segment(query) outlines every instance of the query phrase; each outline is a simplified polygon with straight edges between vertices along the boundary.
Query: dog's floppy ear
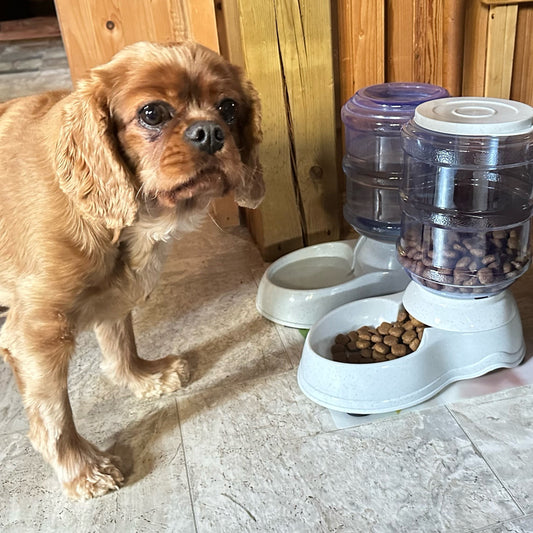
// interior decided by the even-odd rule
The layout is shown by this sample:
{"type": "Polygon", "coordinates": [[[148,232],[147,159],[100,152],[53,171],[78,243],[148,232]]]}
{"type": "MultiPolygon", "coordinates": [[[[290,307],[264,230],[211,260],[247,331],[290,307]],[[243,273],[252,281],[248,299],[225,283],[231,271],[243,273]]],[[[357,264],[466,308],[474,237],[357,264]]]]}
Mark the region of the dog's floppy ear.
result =
{"type": "Polygon", "coordinates": [[[265,187],[263,179],[262,167],[259,160],[259,145],[262,141],[261,118],[261,110],[259,97],[252,83],[248,81],[244,81],[243,86],[247,100],[247,115],[245,118],[245,122],[242,126],[241,137],[242,141],[241,152],[241,158],[246,167],[246,171],[241,183],[235,188],[235,200],[240,206],[250,208],[255,208],[259,205],[263,198],[265,193],[265,187]]]}
{"type": "Polygon", "coordinates": [[[92,71],[87,79],[80,82],[76,90],[65,99],[63,119],[56,149],[56,169],[61,189],[70,196],[76,206],[85,216],[102,221],[107,228],[116,230],[132,224],[137,210],[134,187],[128,170],[118,152],[108,107],[108,88],[97,71],[92,71]]]}

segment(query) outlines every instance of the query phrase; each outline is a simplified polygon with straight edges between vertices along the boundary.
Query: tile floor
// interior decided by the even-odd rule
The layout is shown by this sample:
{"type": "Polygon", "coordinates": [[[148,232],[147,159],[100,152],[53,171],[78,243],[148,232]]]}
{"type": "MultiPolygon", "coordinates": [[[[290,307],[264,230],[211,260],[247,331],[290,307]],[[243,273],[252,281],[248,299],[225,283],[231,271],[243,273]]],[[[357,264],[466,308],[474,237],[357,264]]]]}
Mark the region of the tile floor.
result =
{"type": "MultiPolygon", "coordinates": [[[[52,471],[33,450],[26,437],[27,425],[10,369],[0,362],[0,532],[194,532],[203,533],[256,532],[325,533],[533,532],[533,386],[520,386],[458,403],[415,411],[338,430],[331,413],[308,400],[297,387],[296,375],[303,339],[298,331],[272,324],[255,312],[256,285],[266,267],[244,227],[222,231],[208,221],[203,230],[178,242],[154,296],[134,315],[140,353],[149,358],[177,352],[187,356],[193,369],[193,382],[186,389],[157,400],[141,401],[110,385],[99,371],[99,353],[93,334],[83,334],[71,367],[69,385],[74,413],[80,432],[98,445],[120,455],[128,473],[127,484],[119,491],[89,502],[73,503],[63,497],[52,471]]],[[[520,307],[529,356],[533,353],[533,270],[513,286],[520,307]]]]}
{"type": "MultiPolygon", "coordinates": [[[[308,400],[297,387],[296,372],[303,339],[298,331],[272,324],[255,312],[257,282],[266,267],[244,227],[222,231],[209,221],[201,231],[178,242],[154,297],[134,314],[140,352],[149,358],[178,352],[190,359],[195,378],[186,389],[157,400],[141,401],[110,385],[99,371],[99,353],[93,334],[83,334],[71,370],[69,387],[79,431],[98,445],[121,456],[129,474],[124,489],[87,503],[73,503],[64,498],[51,470],[32,449],[26,437],[27,425],[11,373],[6,365],[0,366],[0,530],[4,532],[51,531],[230,532],[481,532],[533,532],[533,387],[524,386],[458,403],[408,413],[338,430],[329,411],[308,400]]],[[[533,347],[533,300],[529,296],[533,275],[527,275],[515,284],[529,347],[533,347]]]]}

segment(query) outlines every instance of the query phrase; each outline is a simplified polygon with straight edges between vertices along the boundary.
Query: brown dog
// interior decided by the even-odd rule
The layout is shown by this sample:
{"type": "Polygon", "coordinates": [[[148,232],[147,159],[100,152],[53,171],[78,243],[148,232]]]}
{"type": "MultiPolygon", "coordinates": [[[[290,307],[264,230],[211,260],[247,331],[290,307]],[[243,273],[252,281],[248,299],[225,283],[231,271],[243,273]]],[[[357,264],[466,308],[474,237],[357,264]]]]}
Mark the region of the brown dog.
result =
{"type": "Polygon", "coordinates": [[[197,227],[212,199],[233,191],[239,204],[254,208],[262,199],[264,188],[256,148],[261,139],[259,102],[255,91],[239,70],[205,47],[188,42],[170,45],[138,43],[122,50],[107,64],[92,70],[72,94],[54,92],[10,101],[0,106],[0,304],[10,308],[0,335],[0,349],[14,373],[30,423],[30,440],[56,471],[65,492],[74,499],[90,498],[119,487],[124,479],[112,457],[94,447],[76,432],[67,391],[67,371],[78,331],[94,327],[103,355],[103,367],[113,382],[130,388],[138,397],[152,396],[175,390],[190,379],[186,360],[172,356],[149,362],[138,357],[132,328],[131,309],[146,299],[156,283],[171,238],[197,227]]]}

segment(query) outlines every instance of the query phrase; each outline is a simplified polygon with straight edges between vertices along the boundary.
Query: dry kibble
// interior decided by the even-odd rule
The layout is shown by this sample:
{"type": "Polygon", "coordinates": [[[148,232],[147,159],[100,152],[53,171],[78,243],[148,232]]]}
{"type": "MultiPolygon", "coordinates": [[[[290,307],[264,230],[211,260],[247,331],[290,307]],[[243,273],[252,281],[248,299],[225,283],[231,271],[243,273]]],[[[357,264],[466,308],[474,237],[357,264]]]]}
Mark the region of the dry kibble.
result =
{"type": "Polygon", "coordinates": [[[457,267],[455,268],[465,268],[470,264],[471,260],[472,259],[468,256],[465,256],[460,259],[457,262],[455,266],[457,267]]]}
{"type": "Polygon", "coordinates": [[[392,327],[390,323],[386,322],[383,322],[378,326],[377,331],[382,335],[387,335],[391,327],[392,327]]]}
{"type": "Polygon", "coordinates": [[[415,351],[419,346],[421,341],[419,338],[415,338],[409,345],[409,348],[413,351],[415,351]]]}
{"type": "Polygon", "coordinates": [[[494,263],[497,259],[496,255],[492,254],[490,254],[483,257],[482,262],[483,264],[488,266],[489,264],[494,263]]]}
{"type": "Polygon", "coordinates": [[[507,246],[512,250],[514,250],[518,248],[519,242],[518,244],[518,239],[515,237],[510,237],[507,242],[507,246]]]}
{"type": "Polygon", "coordinates": [[[416,338],[417,338],[417,333],[413,330],[408,330],[410,331],[406,331],[402,336],[402,342],[408,345],[413,340],[416,338]]]}
{"type": "Polygon", "coordinates": [[[410,316],[410,320],[412,324],[416,327],[424,327],[425,325],[421,322],[412,316],[410,316]]]}
{"type": "Polygon", "coordinates": [[[389,346],[391,346],[394,344],[398,343],[398,337],[396,337],[392,335],[385,335],[383,339],[383,343],[389,346]]]}
{"type": "Polygon", "coordinates": [[[349,363],[357,363],[361,362],[360,352],[347,352],[346,355],[346,362],[349,363]]]}
{"type": "Polygon", "coordinates": [[[352,342],[356,342],[358,339],[358,335],[356,331],[351,331],[347,334],[348,336],[352,342]]]}
{"type": "Polygon", "coordinates": [[[375,350],[373,350],[372,355],[372,360],[373,358],[376,362],[380,362],[385,360],[385,356],[377,351],[375,350]]]}
{"type": "Polygon", "coordinates": [[[405,330],[402,327],[398,326],[394,326],[389,330],[388,334],[398,338],[403,334],[405,330]]]}
{"type": "Polygon", "coordinates": [[[391,323],[385,321],[376,328],[372,326],[364,326],[355,331],[351,331],[346,334],[340,334],[335,337],[335,342],[331,348],[332,360],[339,362],[354,364],[362,364],[382,362],[396,359],[414,351],[418,346],[424,330],[426,326],[406,312],[402,307],[397,316],[397,320],[391,323]]]}
{"type": "Polygon", "coordinates": [[[374,350],[384,355],[389,353],[390,351],[390,347],[387,345],[381,342],[374,344],[374,350]]]}
{"type": "Polygon", "coordinates": [[[358,349],[362,349],[369,348],[371,345],[371,341],[369,340],[363,340],[360,338],[355,344],[358,349]]]}
{"type": "Polygon", "coordinates": [[[398,314],[397,318],[397,322],[401,323],[407,320],[408,319],[408,315],[407,311],[404,310],[406,309],[401,309],[398,314]]]}
{"type": "Polygon", "coordinates": [[[344,345],[348,344],[349,341],[350,343],[350,339],[348,335],[340,334],[336,336],[335,341],[336,344],[344,345]]]}
{"type": "Polygon", "coordinates": [[[444,239],[432,240],[433,235],[415,232],[402,236],[399,259],[405,268],[409,270],[415,279],[432,290],[463,294],[486,295],[500,291],[503,284],[522,274],[528,261],[524,253],[523,241],[526,237],[519,225],[512,229],[490,231],[471,236],[463,232],[444,231],[444,239]],[[408,257],[418,258],[420,250],[424,252],[421,261],[414,261],[408,257]]]}
{"type": "Polygon", "coordinates": [[[477,276],[481,284],[486,285],[492,283],[494,276],[493,272],[490,268],[486,267],[481,269],[477,272],[477,276]]]}
{"type": "Polygon", "coordinates": [[[369,341],[370,341],[372,335],[368,329],[369,328],[359,328],[361,329],[357,330],[358,336],[360,340],[369,341]]]}
{"type": "Polygon", "coordinates": [[[407,354],[407,349],[406,345],[398,343],[398,344],[393,345],[391,348],[391,353],[396,356],[399,357],[403,356],[407,354]]]}

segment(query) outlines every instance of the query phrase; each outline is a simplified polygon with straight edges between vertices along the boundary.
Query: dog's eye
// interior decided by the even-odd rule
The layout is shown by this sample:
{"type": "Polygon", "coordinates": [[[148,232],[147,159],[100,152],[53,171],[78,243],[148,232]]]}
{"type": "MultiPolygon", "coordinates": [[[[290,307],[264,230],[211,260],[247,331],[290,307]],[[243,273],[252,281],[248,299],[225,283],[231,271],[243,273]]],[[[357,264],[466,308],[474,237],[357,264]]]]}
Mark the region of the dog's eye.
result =
{"type": "Polygon", "coordinates": [[[231,99],[224,99],[217,105],[217,109],[224,121],[228,124],[232,124],[235,120],[237,116],[238,103],[231,99]]]}
{"type": "Polygon", "coordinates": [[[144,106],[139,110],[138,115],[139,121],[141,125],[150,129],[159,128],[171,118],[171,112],[166,104],[158,102],[150,103],[144,106]]]}

